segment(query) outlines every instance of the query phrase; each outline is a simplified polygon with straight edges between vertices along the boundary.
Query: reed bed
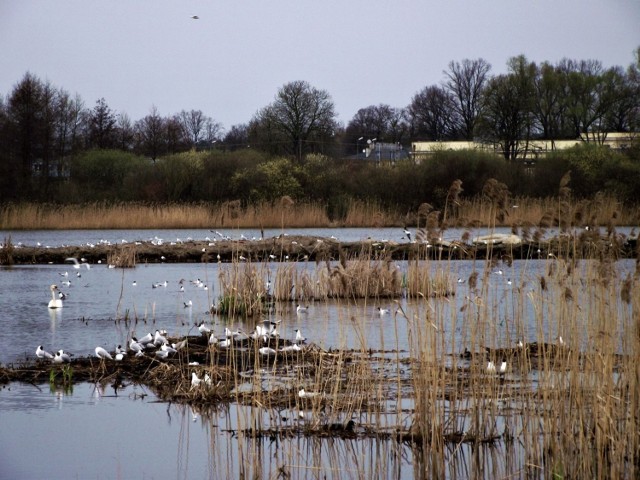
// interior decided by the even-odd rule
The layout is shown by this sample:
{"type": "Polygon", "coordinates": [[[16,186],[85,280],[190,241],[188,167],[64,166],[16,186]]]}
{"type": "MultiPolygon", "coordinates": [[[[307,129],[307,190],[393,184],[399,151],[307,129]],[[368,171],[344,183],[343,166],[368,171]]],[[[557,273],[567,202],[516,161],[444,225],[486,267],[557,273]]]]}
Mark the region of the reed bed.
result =
{"type": "MultiPolygon", "coordinates": [[[[0,225],[4,230],[57,229],[106,229],[269,228],[390,227],[406,225],[424,226],[426,215],[421,209],[424,204],[414,212],[402,213],[392,208],[385,208],[373,202],[349,201],[341,218],[331,220],[327,213],[327,205],[281,201],[245,206],[239,201],[231,201],[218,204],[197,203],[193,204],[179,204],[97,203],[77,205],[38,204],[32,203],[8,204],[0,206],[0,225]]],[[[547,227],[564,222],[576,225],[636,225],[640,219],[640,212],[637,207],[622,206],[615,198],[598,195],[592,200],[584,200],[568,208],[563,197],[540,199],[524,198],[506,199],[502,214],[497,221],[495,210],[486,198],[461,199],[441,211],[431,212],[441,216],[442,228],[481,226],[547,227]]]]}
{"type": "MultiPolygon", "coordinates": [[[[282,333],[292,329],[286,322],[274,322],[281,335],[248,337],[243,331],[225,348],[207,335],[186,337],[187,347],[165,362],[152,357],[128,359],[120,365],[83,358],[72,363],[74,378],[105,382],[124,375],[151,386],[160,398],[191,405],[201,413],[235,405],[230,434],[238,439],[236,444],[239,476],[263,477],[265,466],[259,454],[267,443],[287,444],[276,453],[268,474],[290,475],[299,453],[295,439],[375,440],[383,443],[391,455],[411,455],[415,477],[422,478],[638,478],[640,471],[640,295],[638,264],[620,263],[614,249],[602,249],[602,241],[587,230],[579,235],[559,235],[554,253],[539,260],[521,260],[517,279],[509,256],[474,259],[467,278],[458,278],[456,262],[434,260],[426,253],[405,263],[404,270],[395,262],[371,250],[333,261],[290,263],[252,262],[236,253],[232,263],[219,266],[220,300],[213,312],[230,325],[238,319],[273,320],[275,312],[290,309],[293,303],[309,302],[318,313],[315,321],[321,323],[323,307],[337,309],[337,329],[317,340],[289,350],[296,342],[282,333]],[[212,383],[193,387],[192,373],[210,376],[212,383]],[[376,313],[373,307],[387,301],[394,307],[386,315],[376,313]]],[[[28,381],[41,381],[54,366],[0,368],[0,383],[18,378],[28,381]]],[[[552,221],[562,227],[586,218],[579,208],[557,202],[552,221]]],[[[344,456],[312,449],[318,468],[349,468],[344,456]]],[[[388,476],[388,456],[377,456],[367,470],[388,476]]],[[[504,206],[494,201],[487,222],[494,222],[504,206]]],[[[602,212],[612,221],[622,218],[603,203],[602,212]]],[[[608,229],[606,243],[616,243],[615,228],[608,229]]]]}

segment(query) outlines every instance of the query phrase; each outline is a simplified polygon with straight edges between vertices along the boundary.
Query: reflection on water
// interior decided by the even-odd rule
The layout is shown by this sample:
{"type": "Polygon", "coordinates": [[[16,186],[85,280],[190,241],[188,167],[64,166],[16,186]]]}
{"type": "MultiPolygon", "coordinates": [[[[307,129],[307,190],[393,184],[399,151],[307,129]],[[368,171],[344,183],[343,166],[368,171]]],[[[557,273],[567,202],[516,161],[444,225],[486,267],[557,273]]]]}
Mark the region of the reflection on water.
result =
{"type": "MultiPolygon", "coordinates": [[[[390,399],[375,416],[357,416],[357,439],[307,437],[301,434],[257,438],[240,433],[247,428],[312,424],[319,421],[314,412],[275,411],[233,404],[213,411],[155,402],[155,397],[143,387],[129,386],[116,390],[110,385],[77,384],[67,389],[13,383],[0,389],[0,478],[271,478],[275,476],[298,478],[449,478],[526,476],[528,464],[539,465],[539,458],[529,458],[526,447],[506,441],[493,445],[446,444],[434,452],[394,440],[394,427],[410,428],[415,401],[406,397],[410,367],[405,362],[420,326],[427,325],[427,332],[437,332],[439,341],[429,345],[446,355],[432,355],[449,365],[477,335],[492,346],[514,346],[517,341],[555,340],[560,333],[555,319],[557,296],[539,287],[539,279],[550,266],[547,261],[516,261],[509,265],[492,266],[480,261],[425,262],[423,268],[448,272],[454,295],[445,298],[381,300],[348,299],[311,302],[308,314],[296,315],[295,303],[279,303],[267,318],[279,321],[281,335],[292,340],[296,328],[320,347],[371,351],[380,359],[370,364],[375,380],[390,378],[398,382],[385,382],[380,398],[390,399]],[[390,438],[369,437],[366,432],[373,425],[390,434],[390,438]],[[475,317],[487,319],[480,330],[468,325],[475,317]],[[481,272],[474,288],[468,284],[473,271],[481,272]],[[37,463],[27,454],[39,446],[37,463]],[[380,316],[378,307],[392,310],[389,315],[380,316]]],[[[91,355],[98,344],[112,350],[133,336],[166,328],[171,335],[195,334],[195,324],[205,320],[218,336],[227,328],[252,331],[256,321],[230,321],[206,312],[219,296],[218,274],[228,266],[215,264],[138,265],[135,269],[110,269],[101,264],[77,272],[72,265],[19,266],[0,269],[0,362],[9,363],[33,357],[38,344],[51,352],[62,348],[77,355],[91,355]],[[48,310],[49,286],[56,283],[68,297],[62,309],[48,310]],[[209,287],[205,290],[190,281],[199,279],[209,287]]],[[[498,398],[484,405],[482,399],[441,400],[441,412],[455,407],[463,413],[458,426],[463,431],[472,427],[474,408],[501,409],[501,413],[487,430],[520,432],[526,429],[517,413],[526,407],[499,385],[493,385],[498,398]]],[[[542,379],[554,388],[568,388],[567,377],[554,371],[532,371],[526,380],[534,384],[542,379]]],[[[291,377],[274,378],[269,372],[256,372],[253,380],[293,388],[291,377]]],[[[588,305],[591,292],[578,282],[572,286],[576,305],[588,305]]],[[[633,260],[616,262],[619,279],[634,269],[633,260]]],[[[312,279],[319,265],[301,262],[295,267],[312,279]]],[[[519,374],[509,372],[506,376],[508,388],[518,390],[519,374]]],[[[268,264],[262,267],[273,276],[278,264],[268,264]]],[[[585,337],[572,339],[574,346],[589,340],[585,337]]],[[[402,272],[407,272],[407,263],[397,262],[402,272]]],[[[577,262],[574,267],[578,272],[587,262],[577,262]]]]}
{"type": "MultiPolygon", "coordinates": [[[[115,394],[111,388],[84,384],[77,385],[72,393],[30,385],[12,383],[0,391],[0,409],[3,413],[3,427],[0,431],[0,468],[3,478],[21,479],[44,478],[273,478],[275,474],[287,478],[313,479],[320,478],[358,479],[367,478],[467,478],[471,470],[484,473],[486,478],[499,478],[523,469],[523,452],[512,444],[473,448],[464,444],[447,447],[443,456],[434,456],[407,443],[361,436],[348,439],[308,437],[302,435],[256,438],[238,433],[262,415],[267,419],[273,412],[250,412],[248,408],[234,406],[211,411],[202,411],[189,406],[155,403],[154,395],[140,387],[128,386],[115,394]],[[29,453],[37,449],[37,462],[29,453]],[[505,458],[515,461],[516,465],[505,463],[505,458]]],[[[363,432],[366,424],[358,427],[363,432]]]]}

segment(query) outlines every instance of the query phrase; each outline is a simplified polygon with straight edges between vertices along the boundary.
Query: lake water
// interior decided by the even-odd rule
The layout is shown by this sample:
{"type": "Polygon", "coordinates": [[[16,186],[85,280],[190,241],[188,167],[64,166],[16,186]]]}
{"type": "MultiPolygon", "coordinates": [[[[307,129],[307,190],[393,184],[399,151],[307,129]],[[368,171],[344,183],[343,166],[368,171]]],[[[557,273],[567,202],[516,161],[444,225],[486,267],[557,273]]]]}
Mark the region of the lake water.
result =
{"type": "MultiPolygon", "coordinates": [[[[368,440],[336,441],[296,438],[272,444],[249,445],[226,432],[246,423],[254,414],[234,406],[205,417],[187,407],[155,403],[153,394],[140,386],[129,385],[115,396],[108,386],[101,389],[91,384],[75,384],[72,392],[50,390],[48,385],[10,384],[0,389],[0,478],[20,479],[39,478],[237,478],[243,474],[260,478],[272,477],[284,464],[295,478],[416,478],[411,450],[393,443],[368,440]],[[383,471],[379,471],[379,458],[385,458],[383,471]]],[[[173,336],[195,334],[195,324],[205,320],[219,336],[226,326],[252,332],[256,321],[232,322],[206,312],[219,296],[218,275],[226,264],[156,264],[127,269],[109,269],[105,264],[76,269],[71,265],[16,266],[0,270],[0,364],[10,364],[33,358],[38,344],[50,351],[63,349],[79,356],[91,355],[98,344],[112,351],[119,344],[126,345],[132,335],[142,336],[157,329],[165,329],[173,336]],[[68,297],[60,310],[47,309],[51,284],[57,284],[68,297]],[[191,283],[199,278],[207,289],[191,283]],[[183,280],[184,292],[180,291],[179,281],[183,280]]],[[[547,261],[516,261],[511,265],[486,266],[483,262],[427,262],[424,268],[445,270],[453,280],[454,296],[417,302],[404,298],[394,301],[312,301],[308,314],[296,315],[294,302],[279,303],[267,318],[280,321],[281,336],[293,339],[296,327],[312,342],[324,348],[400,350],[402,356],[409,349],[410,320],[428,317],[424,309],[438,309],[444,319],[446,349],[460,353],[465,347],[465,333],[456,321],[474,298],[465,281],[474,270],[481,271],[477,288],[489,290],[495,319],[492,341],[498,346],[509,346],[521,338],[528,342],[538,338],[540,324],[544,325],[546,338],[552,341],[557,335],[553,322],[537,318],[553,312],[552,298],[546,311],[535,312],[515,303],[516,289],[535,291],[539,276],[549,267],[547,261]],[[523,332],[510,324],[515,308],[524,308],[524,316],[532,319],[523,332]],[[378,307],[402,310],[407,317],[394,314],[380,318],[378,307]]],[[[201,231],[111,231],[11,232],[14,243],[54,245],[157,238],[203,239],[212,232],[201,231]]],[[[316,231],[316,236],[336,236],[345,240],[401,238],[402,229],[346,229],[338,231],[316,231]]],[[[634,269],[634,260],[617,262],[621,277],[634,269]]],[[[317,267],[315,263],[300,263],[296,267],[313,275],[317,267]]],[[[233,231],[234,235],[251,236],[251,231],[233,231]]],[[[407,271],[407,263],[397,262],[402,272],[407,271]]],[[[310,234],[309,229],[288,234],[310,234]]],[[[272,272],[278,264],[267,266],[272,272]]]]}

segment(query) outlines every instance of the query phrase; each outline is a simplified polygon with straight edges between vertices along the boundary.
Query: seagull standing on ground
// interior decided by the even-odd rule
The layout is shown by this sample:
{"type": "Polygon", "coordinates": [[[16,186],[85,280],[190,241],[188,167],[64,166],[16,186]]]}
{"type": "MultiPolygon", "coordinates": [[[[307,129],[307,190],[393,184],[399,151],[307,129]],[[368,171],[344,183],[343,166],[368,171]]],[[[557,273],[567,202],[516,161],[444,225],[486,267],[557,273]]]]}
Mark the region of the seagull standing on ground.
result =
{"type": "Polygon", "coordinates": [[[100,346],[95,347],[95,355],[102,360],[106,359],[113,360],[113,358],[107,350],[100,346]]]}
{"type": "Polygon", "coordinates": [[[43,359],[44,358],[49,359],[53,359],[54,358],[52,354],[44,350],[42,345],[39,345],[36,350],[36,354],[37,358],[43,359]]]}

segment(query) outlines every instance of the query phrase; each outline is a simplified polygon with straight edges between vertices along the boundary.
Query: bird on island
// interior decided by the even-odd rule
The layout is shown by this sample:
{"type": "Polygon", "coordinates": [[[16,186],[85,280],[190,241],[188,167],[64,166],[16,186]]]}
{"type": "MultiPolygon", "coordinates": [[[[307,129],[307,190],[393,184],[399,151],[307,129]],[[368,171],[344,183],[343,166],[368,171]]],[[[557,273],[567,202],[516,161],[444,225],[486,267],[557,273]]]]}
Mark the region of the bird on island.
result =
{"type": "Polygon", "coordinates": [[[212,336],[210,339],[210,343],[215,343],[218,347],[223,348],[228,348],[231,346],[232,342],[231,338],[227,338],[219,341],[214,337],[212,336]]]}
{"type": "Polygon", "coordinates": [[[502,374],[506,373],[507,368],[507,364],[506,360],[503,360],[501,363],[499,370],[499,373],[502,374]]]}
{"type": "Polygon", "coordinates": [[[308,306],[301,306],[299,303],[296,307],[296,312],[297,314],[301,314],[308,313],[308,306]]]}
{"type": "Polygon", "coordinates": [[[203,320],[198,327],[199,332],[203,335],[207,335],[207,334],[211,333],[211,329],[207,326],[205,324],[203,320]]]}
{"type": "Polygon", "coordinates": [[[177,350],[167,343],[163,343],[161,347],[161,351],[165,351],[169,353],[169,354],[173,354],[177,353],[177,350]]]}
{"type": "Polygon", "coordinates": [[[159,349],[155,352],[155,356],[161,359],[165,359],[168,358],[169,352],[169,351],[159,349]]]}
{"type": "Polygon", "coordinates": [[[66,353],[61,349],[56,352],[56,353],[53,359],[52,358],[53,363],[68,363],[71,361],[70,354],[66,353]]]}
{"type": "Polygon", "coordinates": [[[103,360],[106,359],[113,360],[113,358],[109,352],[101,346],[97,346],[95,349],[95,356],[103,360]]]}
{"type": "Polygon", "coordinates": [[[183,340],[179,341],[181,342],[173,343],[171,346],[177,351],[183,349],[187,344],[187,340],[185,339],[183,340]]]}
{"type": "Polygon", "coordinates": [[[319,396],[319,393],[317,392],[306,392],[304,388],[301,388],[298,393],[298,397],[301,398],[306,398],[306,399],[310,398],[314,398],[319,396]]]}
{"type": "Polygon", "coordinates": [[[296,334],[295,341],[300,343],[304,343],[307,339],[307,338],[303,336],[300,330],[301,329],[295,329],[296,334]]]}
{"type": "Polygon", "coordinates": [[[56,298],[56,291],[58,291],[58,289],[57,285],[53,284],[50,287],[51,294],[53,298],[49,301],[48,306],[49,309],[53,309],[62,308],[63,304],[62,299],[58,298],[56,298]]]}
{"type": "Polygon", "coordinates": [[[39,345],[36,350],[36,354],[37,358],[42,359],[53,359],[54,357],[52,354],[44,350],[42,345],[39,345]]]}
{"type": "Polygon", "coordinates": [[[495,374],[496,372],[496,367],[493,361],[489,361],[486,368],[486,373],[491,374],[495,374]]]}
{"type": "Polygon", "coordinates": [[[191,389],[196,388],[200,386],[202,382],[202,379],[198,377],[196,373],[194,372],[192,372],[191,381],[191,389]]]}
{"type": "Polygon", "coordinates": [[[150,332],[145,335],[145,336],[139,339],[135,340],[142,345],[145,345],[154,341],[154,337],[150,332]]]}
{"type": "Polygon", "coordinates": [[[273,355],[277,353],[273,348],[267,347],[262,347],[259,349],[259,353],[264,356],[273,355]]]}
{"type": "Polygon", "coordinates": [[[285,353],[292,352],[297,352],[302,350],[302,348],[296,343],[293,344],[282,348],[278,351],[285,353]]]}
{"type": "Polygon", "coordinates": [[[205,384],[205,385],[210,386],[212,385],[212,380],[208,373],[205,373],[204,378],[203,376],[203,380],[205,384]]]}
{"type": "Polygon", "coordinates": [[[155,333],[153,342],[156,347],[160,347],[163,343],[168,343],[166,338],[164,335],[163,336],[159,330],[156,330],[155,333]]]}
{"type": "Polygon", "coordinates": [[[124,357],[126,356],[126,352],[116,352],[114,357],[114,361],[118,361],[119,362],[123,361],[124,357]]]}
{"type": "Polygon", "coordinates": [[[139,354],[142,355],[144,350],[144,345],[139,342],[136,338],[137,337],[132,337],[130,341],[129,349],[134,352],[137,356],[139,354]]]}

